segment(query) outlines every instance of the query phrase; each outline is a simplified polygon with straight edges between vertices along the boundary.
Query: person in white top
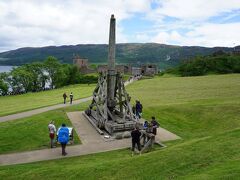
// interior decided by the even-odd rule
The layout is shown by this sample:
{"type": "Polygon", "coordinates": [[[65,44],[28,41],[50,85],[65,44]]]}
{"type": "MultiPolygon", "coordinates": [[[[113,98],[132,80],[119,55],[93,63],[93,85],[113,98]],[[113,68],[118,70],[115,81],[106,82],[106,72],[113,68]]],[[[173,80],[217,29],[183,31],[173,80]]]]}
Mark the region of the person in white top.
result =
{"type": "Polygon", "coordinates": [[[54,121],[51,121],[48,126],[49,131],[50,143],[51,148],[55,147],[54,146],[54,137],[56,132],[56,128],[54,124],[54,121]]]}
{"type": "Polygon", "coordinates": [[[72,104],[73,98],[73,93],[71,92],[69,96],[70,98],[70,104],[72,104]]]}

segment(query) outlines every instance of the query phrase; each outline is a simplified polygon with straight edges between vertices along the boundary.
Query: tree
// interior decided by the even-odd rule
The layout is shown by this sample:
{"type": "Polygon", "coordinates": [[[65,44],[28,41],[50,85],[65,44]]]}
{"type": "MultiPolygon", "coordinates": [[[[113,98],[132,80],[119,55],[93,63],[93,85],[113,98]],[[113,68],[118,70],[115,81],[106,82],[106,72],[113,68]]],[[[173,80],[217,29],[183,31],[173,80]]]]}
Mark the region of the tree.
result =
{"type": "Polygon", "coordinates": [[[230,73],[239,73],[240,71],[240,56],[236,55],[229,54],[225,54],[219,53],[221,54],[216,54],[202,57],[198,56],[188,61],[182,62],[179,66],[175,68],[170,71],[176,74],[178,73],[182,76],[196,76],[203,75],[211,73],[225,74],[230,73]]]}
{"type": "Polygon", "coordinates": [[[22,91],[27,92],[31,91],[33,86],[32,85],[33,78],[34,78],[32,73],[27,70],[26,66],[22,66],[15,68],[11,71],[12,87],[13,91],[16,91],[16,93],[21,93],[22,91]]]}
{"type": "Polygon", "coordinates": [[[38,91],[40,91],[44,89],[45,87],[46,82],[48,78],[48,77],[44,72],[44,67],[43,63],[40,63],[36,62],[34,63],[23,65],[26,67],[27,71],[28,71],[32,74],[33,78],[32,85],[32,90],[33,92],[38,91]]]}
{"type": "Polygon", "coordinates": [[[49,76],[50,82],[50,88],[53,89],[56,85],[57,82],[59,78],[58,75],[61,75],[60,68],[61,68],[61,64],[59,62],[55,57],[51,56],[49,56],[44,62],[45,69],[49,76]]]}
{"type": "Polygon", "coordinates": [[[78,79],[80,75],[81,75],[79,70],[77,66],[73,65],[69,66],[68,67],[69,72],[67,80],[67,84],[73,84],[78,83],[78,79]]]}
{"type": "Polygon", "coordinates": [[[3,72],[5,73],[0,73],[0,95],[7,95],[8,94],[8,90],[9,88],[7,83],[6,80],[8,76],[8,73],[7,73],[3,72]]]}

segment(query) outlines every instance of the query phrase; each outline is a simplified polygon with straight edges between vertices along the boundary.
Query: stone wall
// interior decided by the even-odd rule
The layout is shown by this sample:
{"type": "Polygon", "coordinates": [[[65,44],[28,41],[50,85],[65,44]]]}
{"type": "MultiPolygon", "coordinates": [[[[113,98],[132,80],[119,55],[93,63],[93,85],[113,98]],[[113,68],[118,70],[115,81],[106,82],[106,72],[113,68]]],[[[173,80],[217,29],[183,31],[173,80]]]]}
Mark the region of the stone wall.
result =
{"type": "Polygon", "coordinates": [[[146,76],[153,76],[158,73],[158,66],[154,64],[145,64],[147,65],[142,65],[141,68],[142,70],[142,74],[146,76]]]}
{"type": "Polygon", "coordinates": [[[77,66],[80,72],[83,74],[95,73],[96,71],[97,70],[91,69],[90,70],[88,63],[88,59],[80,58],[79,56],[75,56],[73,59],[73,64],[77,66]]]}
{"type": "MultiPolygon", "coordinates": [[[[116,65],[115,67],[117,72],[119,72],[125,74],[126,74],[131,72],[131,68],[130,70],[129,66],[123,65],[116,65]]],[[[98,73],[102,72],[106,72],[108,70],[108,66],[106,65],[98,65],[97,70],[98,73]]]]}

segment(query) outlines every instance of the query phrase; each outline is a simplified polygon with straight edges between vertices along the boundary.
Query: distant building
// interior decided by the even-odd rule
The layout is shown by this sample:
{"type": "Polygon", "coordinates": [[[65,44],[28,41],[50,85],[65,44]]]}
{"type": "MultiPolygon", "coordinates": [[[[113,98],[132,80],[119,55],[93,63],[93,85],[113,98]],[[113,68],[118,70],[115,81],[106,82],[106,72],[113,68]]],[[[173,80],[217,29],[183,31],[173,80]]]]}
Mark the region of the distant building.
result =
{"type": "Polygon", "coordinates": [[[105,72],[107,72],[107,65],[98,65],[97,70],[98,73],[105,72]]]}
{"type": "Polygon", "coordinates": [[[220,50],[216,51],[213,53],[213,56],[225,55],[226,53],[224,51],[220,50]]]}
{"type": "Polygon", "coordinates": [[[125,74],[129,73],[130,69],[129,70],[130,67],[126,65],[117,65],[116,68],[117,72],[119,72],[125,74]]]}
{"type": "Polygon", "coordinates": [[[131,74],[134,76],[141,75],[142,73],[142,69],[139,67],[131,67],[131,74]]]}
{"type": "Polygon", "coordinates": [[[93,73],[97,71],[94,70],[89,68],[88,61],[88,59],[80,58],[79,55],[75,55],[77,56],[74,56],[73,60],[73,64],[76,65],[81,73],[84,74],[93,73]]]}
{"type": "MultiPolygon", "coordinates": [[[[115,68],[116,66],[116,71],[122,73],[122,74],[126,74],[130,72],[130,67],[126,65],[116,65],[115,68]]],[[[102,72],[106,72],[108,68],[108,66],[106,65],[98,65],[97,70],[98,73],[102,72]]]]}
{"type": "Polygon", "coordinates": [[[141,65],[141,71],[142,75],[149,76],[153,76],[157,74],[158,72],[158,66],[155,64],[143,64],[145,65],[141,65]]]}
{"type": "MultiPolygon", "coordinates": [[[[153,76],[158,73],[158,66],[155,64],[144,64],[138,67],[136,67],[129,65],[116,65],[116,71],[121,73],[124,74],[130,74],[134,76],[138,75],[153,76]]],[[[97,70],[98,73],[105,72],[108,70],[108,66],[106,65],[98,65],[97,70]]]]}
{"type": "Polygon", "coordinates": [[[238,47],[235,47],[232,53],[232,54],[236,55],[240,55],[240,46],[236,46],[238,47]]]}

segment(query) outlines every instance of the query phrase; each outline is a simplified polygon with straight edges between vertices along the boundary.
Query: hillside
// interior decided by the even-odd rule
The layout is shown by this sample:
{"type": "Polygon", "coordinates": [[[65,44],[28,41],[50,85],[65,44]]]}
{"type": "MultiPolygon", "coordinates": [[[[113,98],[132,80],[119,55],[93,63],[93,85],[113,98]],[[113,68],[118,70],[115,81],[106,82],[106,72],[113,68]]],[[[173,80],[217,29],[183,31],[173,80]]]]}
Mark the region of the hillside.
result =
{"type": "MultiPolygon", "coordinates": [[[[178,135],[183,139],[166,143],[167,148],[161,149],[157,148],[150,152],[132,157],[129,149],[107,152],[76,157],[67,157],[63,159],[15,165],[5,166],[0,166],[0,174],[3,179],[238,179],[240,175],[240,168],[239,164],[240,153],[239,149],[240,127],[240,96],[239,92],[240,86],[239,82],[240,78],[240,74],[231,74],[227,75],[216,75],[193,77],[158,77],[148,80],[142,80],[128,86],[127,89],[133,100],[137,98],[143,103],[143,114],[144,118],[149,119],[154,114],[157,118],[161,126],[178,135]]],[[[16,121],[2,123],[2,132],[9,132],[10,135],[18,132],[11,127],[25,127],[34,120],[27,119],[16,121]]],[[[42,116],[45,118],[58,117],[59,112],[51,111],[52,115],[44,113],[31,118],[37,120],[42,116]]],[[[2,147],[5,148],[9,143],[6,138],[2,138],[2,147]]],[[[83,105],[79,105],[75,110],[83,110],[83,105]]],[[[29,138],[33,132],[29,129],[29,138]]],[[[40,124],[40,121],[35,121],[36,124],[40,124]]],[[[18,144],[24,143],[27,141],[22,141],[18,144]]],[[[25,128],[18,128],[21,130],[25,128]]]]}
{"type": "MultiPolygon", "coordinates": [[[[221,50],[228,52],[233,50],[232,48],[220,47],[208,48],[204,47],[192,46],[176,46],[160,44],[152,43],[128,43],[124,44],[117,44],[116,51],[116,59],[117,63],[127,63],[131,64],[150,63],[155,63],[159,64],[160,68],[164,68],[173,66],[178,64],[181,60],[186,59],[193,57],[197,55],[207,55],[211,54],[216,51],[221,50]]],[[[108,46],[105,44],[78,44],[80,45],[58,46],[53,46],[34,48],[30,47],[22,48],[1,53],[0,54],[0,65],[20,65],[36,61],[41,61],[45,59],[49,56],[54,56],[58,58],[61,62],[66,63],[72,63],[72,59],[74,54],[80,55],[80,57],[87,58],[92,63],[105,63],[107,60],[107,56],[108,46]]]]}
{"type": "Polygon", "coordinates": [[[197,76],[211,74],[221,74],[236,73],[240,73],[240,55],[232,54],[224,54],[216,55],[212,55],[197,57],[195,57],[192,59],[182,62],[177,66],[169,69],[165,72],[176,74],[182,76],[197,76]]]}

